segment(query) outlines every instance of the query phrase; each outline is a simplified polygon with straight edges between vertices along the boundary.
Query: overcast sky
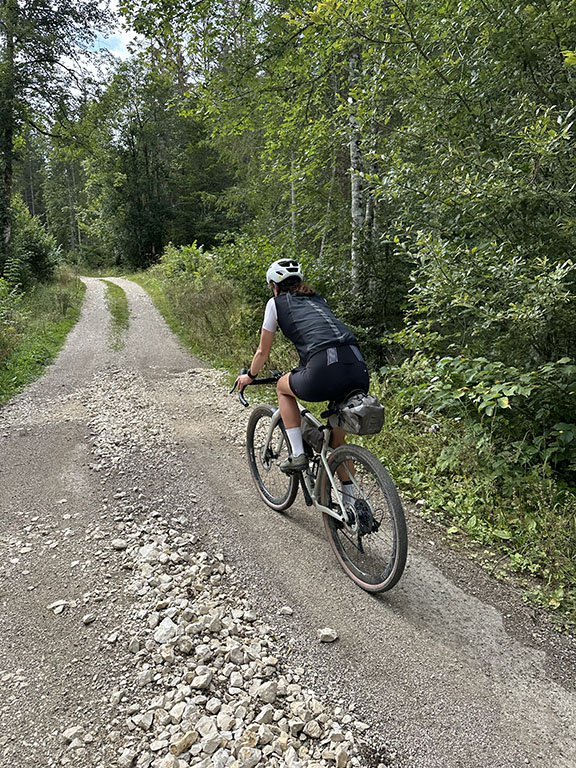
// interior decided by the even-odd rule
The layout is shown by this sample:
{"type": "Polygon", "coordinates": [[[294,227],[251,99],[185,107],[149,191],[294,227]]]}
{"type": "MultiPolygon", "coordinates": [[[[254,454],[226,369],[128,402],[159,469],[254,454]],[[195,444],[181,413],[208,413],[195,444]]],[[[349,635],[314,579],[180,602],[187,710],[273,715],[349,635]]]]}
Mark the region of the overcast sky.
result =
{"type": "Polygon", "coordinates": [[[117,30],[112,36],[105,38],[101,35],[98,35],[95,42],[95,47],[97,50],[105,48],[119,58],[124,59],[128,57],[129,53],[127,47],[128,43],[136,38],[134,33],[121,30],[117,30]]]}

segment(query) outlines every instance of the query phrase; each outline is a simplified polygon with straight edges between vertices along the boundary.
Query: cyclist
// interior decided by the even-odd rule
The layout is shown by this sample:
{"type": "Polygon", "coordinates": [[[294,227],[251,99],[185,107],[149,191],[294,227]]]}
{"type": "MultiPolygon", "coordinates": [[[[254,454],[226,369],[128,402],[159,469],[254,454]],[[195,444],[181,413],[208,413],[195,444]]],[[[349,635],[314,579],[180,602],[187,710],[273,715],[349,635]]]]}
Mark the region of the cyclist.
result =
{"type": "MultiPolygon", "coordinates": [[[[279,408],[291,448],[291,455],[280,467],[285,473],[306,470],[307,462],[300,425],[301,421],[296,399],[314,402],[342,399],[353,390],[368,391],[369,381],[367,368],[352,331],[333,314],[325,300],[303,281],[303,274],[298,262],[292,259],[281,259],[271,264],[266,275],[266,279],[274,294],[266,306],[259,345],[247,373],[238,377],[237,382],[240,392],[253,381],[269,358],[276,330],[279,326],[285,336],[293,342],[299,354],[300,366],[281,377],[277,384],[279,408]]],[[[345,443],[345,433],[336,427],[332,432],[331,446],[335,448],[345,443]]]]}

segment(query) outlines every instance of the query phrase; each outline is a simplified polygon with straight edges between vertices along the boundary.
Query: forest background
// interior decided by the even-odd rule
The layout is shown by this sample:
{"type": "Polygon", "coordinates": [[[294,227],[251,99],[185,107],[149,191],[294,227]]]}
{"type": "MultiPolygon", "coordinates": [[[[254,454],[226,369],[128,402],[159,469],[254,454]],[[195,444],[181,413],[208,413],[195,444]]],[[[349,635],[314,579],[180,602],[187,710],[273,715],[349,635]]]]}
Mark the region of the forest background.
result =
{"type": "MultiPolygon", "coordinates": [[[[120,22],[101,2],[5,0],[0,8],[0,163],[0,387],[4,400],[54,354],[78,313],[83,291],[70,266],[82,274],[129,273],[147,287],[174,328],[203,356],[232,370],[249,361],[257,340],[267,291],[263,275],[269,262],[286,255],[302,260],[307,277],[356,332],[374,373],[372,385],[387,407],[384,432],[370,443],[422,515],[445,527],[449,536],[501,551],[497,572],[513,570],[528,577],[529,596],[557,612],[565,626],[576,621],[576,273],[576,159],[575,154],[576,0],[461,0],[355,0],[294,3],[290,0],[133,0],[121,3],[122,23],[137,35],[129,57],[121,61],[102,51],[101,36],[120,22]]],[[[284,368],[292,363],[287,347],[281,345],[274,361],[284,368]]],[[[489,557],[473,543],[471,556],[489,557]]]]}

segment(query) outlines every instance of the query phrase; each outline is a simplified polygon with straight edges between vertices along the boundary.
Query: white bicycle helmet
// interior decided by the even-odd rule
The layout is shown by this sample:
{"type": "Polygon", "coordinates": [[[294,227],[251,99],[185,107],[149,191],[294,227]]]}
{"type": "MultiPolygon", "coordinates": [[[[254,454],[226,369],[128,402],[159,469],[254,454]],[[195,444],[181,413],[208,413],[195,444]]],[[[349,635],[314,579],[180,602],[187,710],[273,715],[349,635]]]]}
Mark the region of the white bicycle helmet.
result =
{"type": "Polygon", "coordinates": [[[266,280],[269,285],[273,282],[278,284],[287,278],[292,277],[296,277],[302,280],[303,278],[303,274],[298,262],[292,259],[281,259],[271,264],[266,273],[266,280]]]}

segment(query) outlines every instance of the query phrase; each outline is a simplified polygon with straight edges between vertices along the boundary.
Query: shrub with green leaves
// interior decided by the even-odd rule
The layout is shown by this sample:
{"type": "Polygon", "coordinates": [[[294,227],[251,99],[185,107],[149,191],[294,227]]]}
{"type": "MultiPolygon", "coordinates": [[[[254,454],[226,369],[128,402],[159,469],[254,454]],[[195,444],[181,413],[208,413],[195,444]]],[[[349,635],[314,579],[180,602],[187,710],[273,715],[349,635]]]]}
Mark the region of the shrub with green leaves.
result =
{"type": "Polygon", "coordinates": [[[430,417],[440,413],[448,417],[475,422],[484,434],[489,435],[491,444],[497,448],[503,474],[510,473],[512,467],[544,466],[569,478],[576,469],[576,365],[568,358],[544,364],[527,371],[484,358],[444,357],[437,361],[431,360],[419,353],[399,367],[386,372],[396,383],[396,387],[407,410],[418,409],[430,417]]]}
{"type": "Polygon", "coordinates": [[[202,267],[206,267],[209,258],[202,248],[195,240],[191,245],[175,246],[171,243],[166,246],[160,258],[157,270],[167,278],[172,279],[180,277],[187,277],[193,279],[198,275],[199,271],[202,267]]]}
{"type": "MultiPolygon", "coordinates": [[[[571,354],[576,345],[576,294],[574,288],[576,277],[576,264],[570,259],[559,260],[526,251],[509,243],[487,242],[479,246],[471,246],[456,238],[449,241],[422,234],[416,241],[411,255],[417,266],[412,275],[413,287],[409,300],[406,329],[394,337],[411,349],[422,350],[432,354],[460,354],[472,357],[481,356],[519,366],[530,367],[571,354]]],[[[538,244],[534,243],[532,250],[536,251],[538,244]]]]}
{"type": "Polygon", "coordinates": [[[4,279],[0,277],[0,363],[9,356],[17,342],[19,335],[19,329],[23,319],[22,302],[23,296],[17,291],[4,279]]]}
{"type": "Polygon", "coordinates": [[[13,237],[8,258],[4,265],[4,276],[10,285],[19,287],[23,290],[27,290],[36,281],[47,281],[54,275],[54,270],[60,259],[60,252],[55,239],[44,227],[38,218],[30,215],[27,207],[19,197],[15,197],[13,201],[13,237]]]}
{"type": "Polygon", "coordinates": [[[284,237],[278,237],[274,239],[266,235],[255,235],[245,234],[237,237],[234,241],[219,246],[215,253],[215,265],[217,270],[239,288],[242,293],[248,300],[265,302],[271,295],[265,279],[266,272],[271,263],[282,258],[294,258],[301,263],[308,278],[312,279],[313,268],[308,255],[304,252],[295,250],[292,243],[284,237]]]}

